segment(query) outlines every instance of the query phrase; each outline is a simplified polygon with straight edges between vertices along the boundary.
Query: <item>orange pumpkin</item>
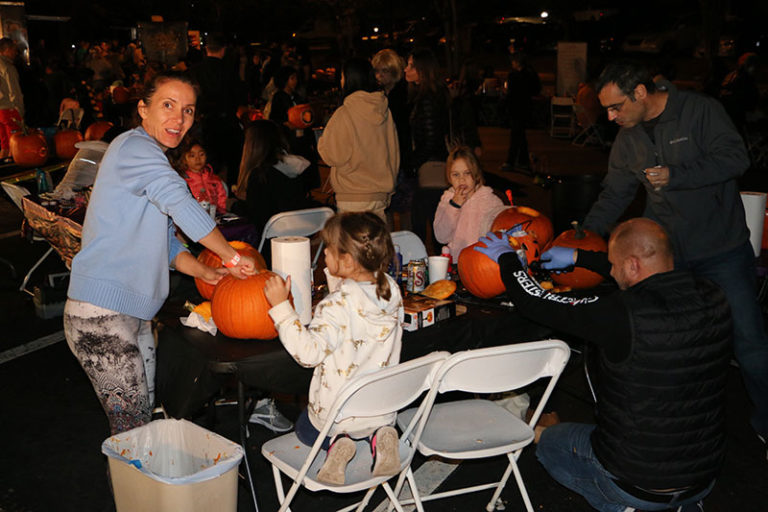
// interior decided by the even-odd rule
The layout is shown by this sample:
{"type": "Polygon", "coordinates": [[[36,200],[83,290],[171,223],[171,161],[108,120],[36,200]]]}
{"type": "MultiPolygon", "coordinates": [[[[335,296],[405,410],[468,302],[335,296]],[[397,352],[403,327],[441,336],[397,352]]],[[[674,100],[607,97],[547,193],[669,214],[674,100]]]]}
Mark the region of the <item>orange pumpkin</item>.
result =
{"type": "MultiPolygon", "coordinates": [[[[266,269],[266,264],[264,259],[256,249],[249,244],[241,241],[230,241],[229,245],[236,249],[240,254],[252,257],[255,261],[257,269],[266,269]]],[[[197,259],[201,263],[214,268],[220,268],[222,264],[221,258],[211,250],[205,249],[200,254],[197,259]]],[[[215,285],[208,284],[199,278],[195,278],[195,284],[201,296],[207,299],[211,299],[213,297],[215,285]]]]}
{"type": "Polygon", "coordinates": [[[275,274],[269,271],[265,270],[244,279],[239,279],[231,275],[225,276],[216,286],[212,301],[212,316],[215,324],[226,336],[243,339],[274,339],[278,334],[271,318],[268,314],[270,307],[263,290],[266,281],[275,274]]]}
{"type": "Polygon", "coordinates": [[[11,155],[16,165],[20,167],[36,167],[44,164],[48,157],[49,151],[46,139],[42,133],[36,130],[32,130],[25,134],[20,132],[13,134],[11,137],[9,146],[11,155]]]}
{"type": "Polygon", "coordinates": [[[113,127],[113,123],[106,121],[97,121],[88,126],[85,133],[85,140],[101,140],[108,130],[113,127]]]}
{"type": "Polygon", "coordinates": [[[65,129],[56,132],[54,136],[54,145],[56,156],[61,159],[70,160],[75,156],[78,150],[75,146],[76,143],[83,140],[83,135],[77,130],[69,129],[65,129]]]}
{"type": "Polygon", "coordinates": [[[479,241],[461,250],[459,255],[458,264],[458,271],[461,282],[468,291],[474,295],[481,298],[489,298],[497,296],[505,291],[505,287],[501,279],[499,265],[487,256],[478,251],[473,250],[476,247],[487,247],[483,242],[479,241]]]}
{"type": "Polygon", "coordinates": [[[522,229],[536,237],[541,247],[546,246],[552,239],[554,232],[552,222],[544,215],[532,208],[524,206],[513,206],[498,214],[492,225],[491,230],[495,232],[509,229],[518,224],[522,224],[522,229]]]}
{"type": "Polygon", "coordinates": [[[118,104],[124,104],[129,103],[132,99],[131,90],[124,86],[117,86],[112,89],[112,95],[113,103],[118,104]]]}
{"type": "MultiPolygon", "coordinates": [[[[597,234],[591,231],[583,229],[577,221],[572,222],[573,228],[562,233],[554,240],[550,246],[558,246],[602,252],[607,252],[607,245],[604,239],[597,234]]],[[[595,272],[579,267],[575,267],[573,271],[568,272],[552,273],[551,277],[558,285],[565,286],[576,289],[592,288],[603,281],[603,277],[595,272]]]]}
{"type": "Polygon", "coordinates": [[[302,104],[291,107],[288,111],[288,120],[291,125],[298,129],[303,129],[311,127],[314,121],[314,114],[309,104],[302,104]]]}

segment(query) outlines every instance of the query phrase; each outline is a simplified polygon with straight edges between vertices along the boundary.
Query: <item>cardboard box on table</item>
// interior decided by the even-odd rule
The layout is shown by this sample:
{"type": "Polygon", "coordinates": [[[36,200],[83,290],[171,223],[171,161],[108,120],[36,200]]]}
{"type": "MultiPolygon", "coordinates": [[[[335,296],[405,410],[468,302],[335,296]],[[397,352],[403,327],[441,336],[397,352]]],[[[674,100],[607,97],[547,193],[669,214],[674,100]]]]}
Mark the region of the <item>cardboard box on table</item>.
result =
{"type": "Polygon", "coordinates": [[[413,331],[431,326],[440,321],[456,316],[456,305],[454,301],[432,299],[424,296],[413,294],[409,294],[403,299],[404,311],[404,321],[403,328],[407,331],[413,331]]]}
{"type": "Polygon", "coordinates": [[[146,425],[107,438],[102,444],[102,452],[107,455],[117,512],[211,512],[237,512],[237,468],[243,455],[242,446],[186,420],[167,419],[154,421],[146,425]]]}

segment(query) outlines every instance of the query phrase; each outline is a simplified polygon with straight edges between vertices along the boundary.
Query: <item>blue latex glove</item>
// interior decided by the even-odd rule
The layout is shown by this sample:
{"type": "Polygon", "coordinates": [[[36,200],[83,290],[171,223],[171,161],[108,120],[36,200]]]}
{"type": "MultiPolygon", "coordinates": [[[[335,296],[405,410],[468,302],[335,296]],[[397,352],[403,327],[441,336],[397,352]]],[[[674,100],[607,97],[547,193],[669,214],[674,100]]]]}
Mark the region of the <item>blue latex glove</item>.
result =
{"type": "Polygon", "coordinates": [[[511,247],[508,241],[508,231],[500,234],[491,232],[487,232],[486,236],[480,238],[479,241],[484,243],[486,246],[485,248],[478,246],[474,247],[474,250],[484,254],[497,263],[501,255],[512,252],[515,252],[515,249],[511,247]]]}
{"type": "Polygon", "coordinates": [[[540,260],[542,268],[546,270],[563,270],[574,266],[574,260],[576,249],[566,247],[554,246],[542,254],[540,260]]]}

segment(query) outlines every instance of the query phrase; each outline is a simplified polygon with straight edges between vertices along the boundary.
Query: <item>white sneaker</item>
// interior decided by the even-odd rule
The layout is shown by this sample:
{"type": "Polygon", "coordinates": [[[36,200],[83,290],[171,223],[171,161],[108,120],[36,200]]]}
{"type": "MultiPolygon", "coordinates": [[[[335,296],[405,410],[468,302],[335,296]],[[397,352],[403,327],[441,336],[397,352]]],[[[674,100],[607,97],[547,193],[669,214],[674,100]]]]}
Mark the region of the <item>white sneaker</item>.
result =
{"type": "Polygon", "coordinates": [[[293,427],[293,423],[280,413],[275,404],[274,400],[270,398],[265,398],[260,400],[255,404],[253,412],[249,419],[249,423],[260,424],[277,433],[290,431],[293,427]]]}

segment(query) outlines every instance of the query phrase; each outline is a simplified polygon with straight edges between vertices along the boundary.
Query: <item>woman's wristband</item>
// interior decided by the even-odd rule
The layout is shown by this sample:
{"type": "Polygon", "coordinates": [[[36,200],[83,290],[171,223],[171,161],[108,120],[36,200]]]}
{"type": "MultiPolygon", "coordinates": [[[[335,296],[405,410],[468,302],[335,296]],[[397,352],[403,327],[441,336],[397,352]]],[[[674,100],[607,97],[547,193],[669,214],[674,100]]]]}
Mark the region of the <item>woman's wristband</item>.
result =
{"type": "Polygon", "coordinates": [[[459,209],[463,206],[456,203],[451,199],[449,200],[449,204],[455,208],[459,209]]]}
{"type": "Polygon", "coordinates": [[[240,254],[236,252],[235,254],[230,261],[226,262],[222,262],[224,267],[229,268],[235,267],[240,262],[241,258],[240,254]]]}

